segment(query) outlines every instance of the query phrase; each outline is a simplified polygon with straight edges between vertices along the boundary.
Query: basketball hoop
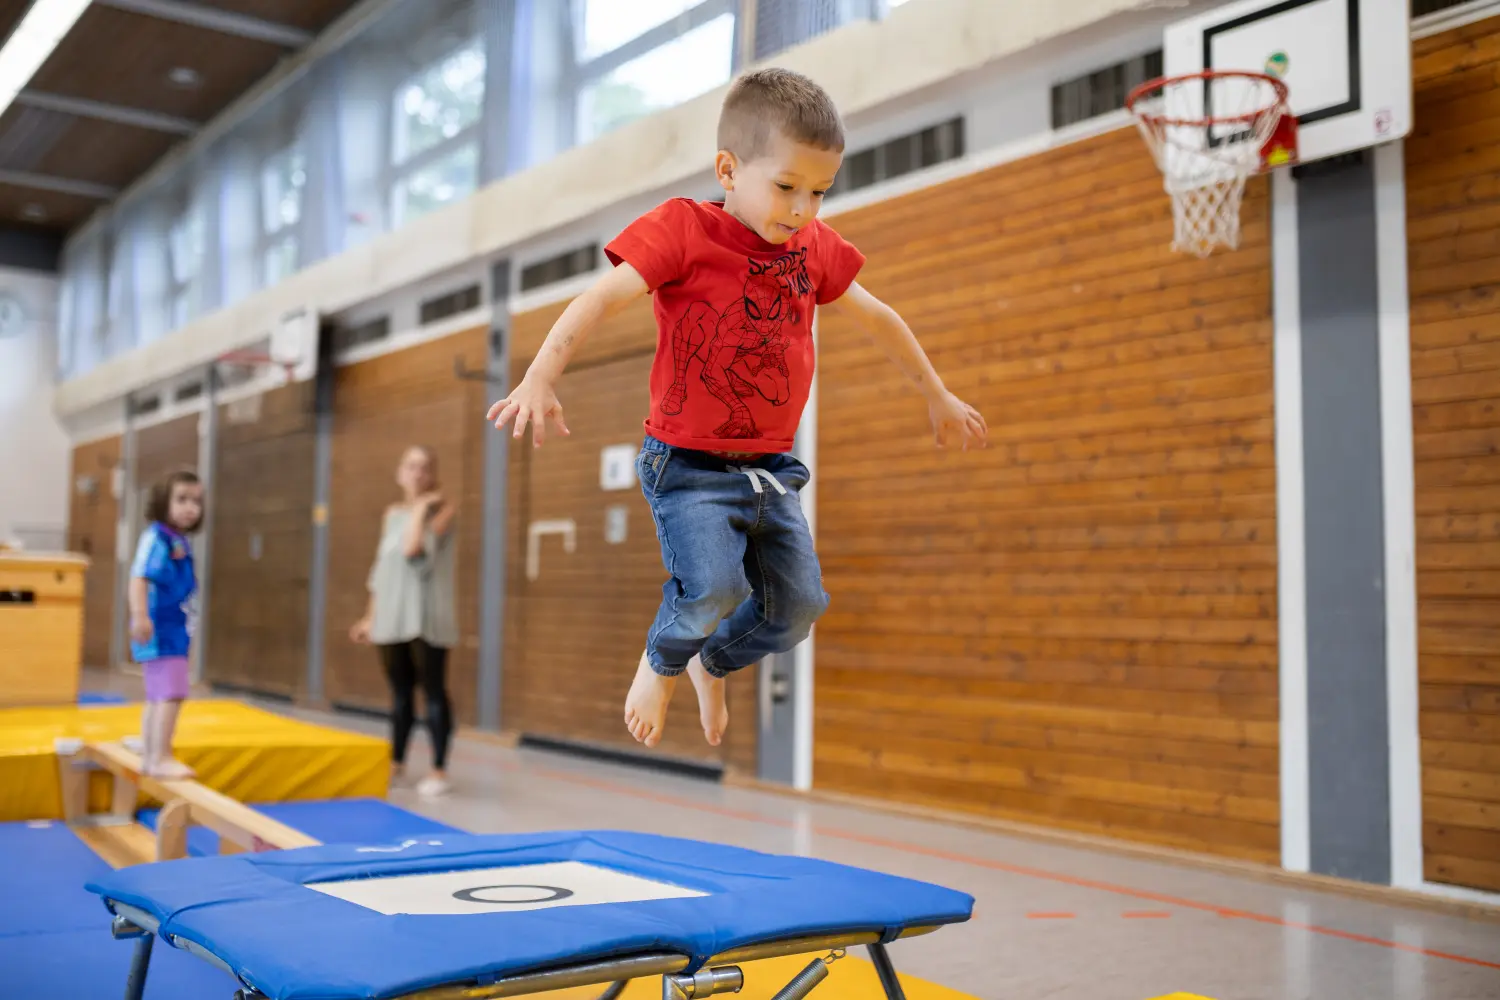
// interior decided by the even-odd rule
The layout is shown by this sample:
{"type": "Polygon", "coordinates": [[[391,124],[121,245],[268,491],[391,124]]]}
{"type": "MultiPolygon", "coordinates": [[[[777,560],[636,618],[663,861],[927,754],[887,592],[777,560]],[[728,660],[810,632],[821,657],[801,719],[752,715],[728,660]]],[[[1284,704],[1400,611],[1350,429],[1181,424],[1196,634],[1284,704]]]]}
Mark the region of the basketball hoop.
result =
{"type": "Polygon", "coordinates": [[[1133,90],[1125,102],[1165,178],[1165,188],[1174,203],[1174,249],[1206,259],[1220,244],[1234,250],[1239,244],[1241,199],[1249,176],[1296,160],[1296,120],[1288,108],[1289,87],[1275,76],[1259,72],[1209,70],[1149,81],[1133,90]]]}
{"type": "Polygon", "coordinates": [[[215,360],[217,364],[240,369],[251,375],[258,370],[266,368],[280,369],[273,373],[272,381],[278,386],[289,384],[293,378],[298,362],[274,357],[268,353],[248,350],[226,352],[215,360]]]}

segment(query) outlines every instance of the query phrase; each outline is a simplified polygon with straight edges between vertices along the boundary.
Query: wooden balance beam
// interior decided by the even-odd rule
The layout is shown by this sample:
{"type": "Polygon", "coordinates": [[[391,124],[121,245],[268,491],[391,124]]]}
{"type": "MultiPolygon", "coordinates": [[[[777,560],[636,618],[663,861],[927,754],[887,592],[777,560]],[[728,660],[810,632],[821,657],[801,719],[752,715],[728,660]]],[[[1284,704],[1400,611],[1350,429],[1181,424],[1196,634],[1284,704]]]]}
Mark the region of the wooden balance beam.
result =
{"type": "Polygon", "coordinates": [[[99,822],[88,810],[88,774],[98,768],[113,774],[112,806],[107,819],[117,823],[132,823],[140,793],[163,803],[156,829],[156,861],[187,857],[187,829],[198,825],[214,830],[220,837],[221,853],[274,850],[317,845],[321,842],[191,779],[163,780],[142,773],[141,757],[117,742],[87,743],[77,739],[56,741],[65,820],[72,824],[99,822]]]}

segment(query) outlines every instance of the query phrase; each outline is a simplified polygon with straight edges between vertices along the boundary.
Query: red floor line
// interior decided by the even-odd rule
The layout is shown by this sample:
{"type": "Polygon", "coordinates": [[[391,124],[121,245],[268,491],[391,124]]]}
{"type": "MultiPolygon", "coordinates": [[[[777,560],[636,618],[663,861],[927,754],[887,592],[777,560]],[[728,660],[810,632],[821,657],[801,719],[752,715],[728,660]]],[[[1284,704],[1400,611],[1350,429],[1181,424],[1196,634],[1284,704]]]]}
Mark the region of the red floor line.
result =
{"type": "Polygon", "coordinates": [[[1125,911],[1120,916],[1125,919],[1167,919],[1171,917],[1170,912],[1150,911],[1125,911]]]}
{"type": "MultiPolygon", "coordinates": [[[[1273,916],[1244,911],[1115,884],[955,853],[933,848],[813,824],[811,831],[819,835],[1009,873],[1218,915],[1222,917],[1247,920],[1444,960],[1499,970],[1500,963],[1444,952],[1316,925],[1300,923],[1273,916]]],[[[746,821],[787,828],[794,827],[794,822],[680,797],[631,788],[620,784],[544,768],[529,768],[519,764],[503,762],[501,766],[507,770],[524,771],[540,776],[674,806],[746,821]]]]}

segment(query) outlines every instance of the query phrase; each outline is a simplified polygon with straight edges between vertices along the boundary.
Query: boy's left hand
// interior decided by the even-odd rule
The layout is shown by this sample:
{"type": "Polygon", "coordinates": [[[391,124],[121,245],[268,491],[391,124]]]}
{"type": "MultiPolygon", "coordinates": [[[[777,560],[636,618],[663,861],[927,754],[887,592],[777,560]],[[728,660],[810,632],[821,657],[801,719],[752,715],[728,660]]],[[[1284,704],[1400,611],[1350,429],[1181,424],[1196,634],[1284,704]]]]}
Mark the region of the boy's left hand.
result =
{"type": "Polygon", "coordinates": [[[975,409],[947,390],[943,390],[939,395],[929,400],[929,411],[937,445],[945,449],[955,437],[961,444],[961,449],[967,451],[971,444],[977,447],[987,447],[987,426],[981,414],[975,409]]]}

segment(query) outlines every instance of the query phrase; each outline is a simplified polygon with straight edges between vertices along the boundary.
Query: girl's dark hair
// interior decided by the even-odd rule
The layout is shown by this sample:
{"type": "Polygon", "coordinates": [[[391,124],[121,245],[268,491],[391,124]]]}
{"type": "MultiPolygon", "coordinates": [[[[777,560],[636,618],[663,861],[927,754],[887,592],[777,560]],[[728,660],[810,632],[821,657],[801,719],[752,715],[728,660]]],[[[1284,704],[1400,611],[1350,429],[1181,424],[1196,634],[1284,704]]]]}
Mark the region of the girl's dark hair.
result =
{"type": "MultiPolygon", "coordinates": [[[[170,525],[169,517],[171,498],[176,485],[181,484],[197,485],[201,482],[198,476],[191,470],[182,469],[171,472],[152,485],[146,508],[145,515],[147,520],[170,525]]],[[[190,534],[199,528],[202,518],[201,508],[198,520],[184,530],[184,534],[190,534]]]]}

